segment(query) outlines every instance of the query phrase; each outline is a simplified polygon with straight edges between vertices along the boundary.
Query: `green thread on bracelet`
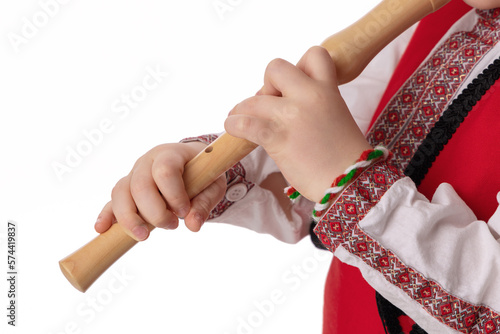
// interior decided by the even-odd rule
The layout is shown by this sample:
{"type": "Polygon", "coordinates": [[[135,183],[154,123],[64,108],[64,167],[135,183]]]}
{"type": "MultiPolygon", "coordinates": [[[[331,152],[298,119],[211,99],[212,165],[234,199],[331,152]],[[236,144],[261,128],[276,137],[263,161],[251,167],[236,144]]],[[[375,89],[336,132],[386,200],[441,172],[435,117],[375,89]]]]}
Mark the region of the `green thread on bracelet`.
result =
{"type": "Polygon", "coordinates": [[[344,177],[340,180],[336,186],[340,187],[346,184],[347,183],[353,178],[357,171],[357,169],[353,169],[344,177]]]}
{"type": "Polygon", "coordinates": [[[327,194],[321,199],[320,203],[323,204],[327,203],[330,199],[331,195],[330,193],[328,194],[327,194]]]}
{"type": "MultiPolygon", "coordinates": [[[[329,192],[325,194],[318,204],[322,205],[327,204],[342,190],[344,186],[351,182],[363,170],[368,166],[367,163],[369,163],[382,157],[387,158],[390,154],[384,147],[376,147],[375,149],[364,151],[354,165],[349,168],[349,172],[343,174],[336,178],[332,184],[329,192]]],[[[285,192],[290,199],[294,200],[301,196],[299,192],[291,186],[285,189],[285,192]]],[[[312,215],[314,220],[319,220],[318,213],[323,213],[324,209],[318,211],[315,206],[312,215]]]]}
{"type": "Polygon", "coordinates": [[[367,160],[367,161],[379,158],[379,157],[384,155],[384,152],[380,150],[375,150],[370,153],[369,154],[367,160]]]}
{"type": "MultiPolygon", "coordinates": [[[[388,156],[389,152],[384,148],[377,148],[373,150],[368,150],[364,152],[361,156],[351,168],[352,168],[349,172],[338,177],[332,184],[331,188],[338,188],[335,190],[330,190],[321,200],[319,204],[323,205],[329,203],[336,194],[340,192],[342,188],[355,178],[366,166],[366,164],[363,168],[363,164],[374,161],[381,157],[388,156]]],[[[318,211],[315,206],[312,213],[313,219],[318,220],[319,218],[319,213],[323,213],[324,210],[318,211]]]]}

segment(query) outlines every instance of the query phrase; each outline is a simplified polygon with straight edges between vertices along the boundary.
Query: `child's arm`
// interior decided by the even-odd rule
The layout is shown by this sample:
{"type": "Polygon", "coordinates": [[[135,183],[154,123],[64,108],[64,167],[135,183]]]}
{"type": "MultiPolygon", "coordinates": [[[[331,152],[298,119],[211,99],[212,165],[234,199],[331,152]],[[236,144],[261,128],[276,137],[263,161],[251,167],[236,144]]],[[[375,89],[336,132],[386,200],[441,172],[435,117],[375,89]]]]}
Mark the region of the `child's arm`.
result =
{"type": "Polygon", "coordinates": [[[118,182],[112,192],[112,200],[107,204],[99,215],[95,228],[97,232],[101,233],[107,230],[113,222],[118,221],[135,240],[144,240],[148,235],[147,230],[141,231],[146,222],[158,227],[172,229],[178,227],[178,218],[184,217],[186,226],[193,231],[198,231],[205,221],[226,223],[250,229],[257,232],[271,234],[279,240],[289,243],[296,243],[308,234],[311,212],[313,203],[303,199],[292,205],[283,192],[283,188],[287,185],[279,170],[263,149],[259,147],[228,171],[225,176],[220,177],[217,181],[189,202],[182,181],[183,165],[215,139],[217,134],[185,139],[183,143],[159,145],[137,160],[130,173],[118,182]],[[185,215],[186,207],[190,212],[185,215]]]}
{"type": "MultiPolygon", "coordinates": [[[[421,325],[427,332],[444,333],[453,332],[452,328],[465,328],[479,324],[483,328],[488,325],[498,327],[497,319],[500,306],[500,287],[497,283],[500,270],[499,210],[487,223],[479,221],[449,185],[441,185],[431,202],[419,193],[411,180],[402,176],[389,161],[370,166],[342,192],[338,201],[329,208],[316,228],[319,237],[342,261],[358,267],[367,281],[379,292],[421,325]]],[[[330,59],[318,47],[310,50],[296,68],[282,61],[272,62],[267,71],[263,94],[280,92],[283,97],[260,96],[251,98],[236,106],[226,121],[226,129],[230,134],[246,138],[262,145],[294,187],[311,200],[317,201],[335,177],[341,174],[348,165],[354,161],[367,144],[356,128],[335,86],[335,73],[330,59]]]]}

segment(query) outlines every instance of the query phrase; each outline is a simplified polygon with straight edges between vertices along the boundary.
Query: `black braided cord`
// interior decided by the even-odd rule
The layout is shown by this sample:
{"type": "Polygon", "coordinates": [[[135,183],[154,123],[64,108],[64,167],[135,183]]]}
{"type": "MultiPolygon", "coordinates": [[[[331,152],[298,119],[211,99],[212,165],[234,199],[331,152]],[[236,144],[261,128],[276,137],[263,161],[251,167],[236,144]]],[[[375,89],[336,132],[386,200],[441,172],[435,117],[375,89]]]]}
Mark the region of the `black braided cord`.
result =
{"type": "Polygon", "coordinates": [[[412,179],[414,183],[418,186],[422,181],[435,160],[461,124],[472,109],[488,90],[500,77],[500,58],[491,63],[477,78],[476,77],[449,106],[445,111],[418,148],[405,170],[404,174],[412,179]]]}
{"type": "MultiPolygon", "coordinates": [[[[399,317],[406,315],[406,314],[387,300],[376,291],[376,300],[379,313],[381,319],[385,330],[386,334],[402,334],[403,330],[401,325],[399,321],[399,317]]],[[[419,325],[415,323],[412,327],[410,334],[427,334],[419,325]]]]}
{"type": "MultiPolygon", "coordinates": [[[[433,163],[457,130],[472,109],[500,77],[500,57],[491,64],[469,84],[455,100],[448,107],[420,145],[410,161],[404,172],[406,176],[410,177],[417,186],[422,182],[433,163]]],[[[380,295],[377,292],[376,296],[378,309],[387,334],[400,334],[402,330],[398,320],[399,315],[400,316],[405,314],[380,295]]],[[[427,334],[424,330],[416,324],[414,324],[410,334],[427,334]]]]}

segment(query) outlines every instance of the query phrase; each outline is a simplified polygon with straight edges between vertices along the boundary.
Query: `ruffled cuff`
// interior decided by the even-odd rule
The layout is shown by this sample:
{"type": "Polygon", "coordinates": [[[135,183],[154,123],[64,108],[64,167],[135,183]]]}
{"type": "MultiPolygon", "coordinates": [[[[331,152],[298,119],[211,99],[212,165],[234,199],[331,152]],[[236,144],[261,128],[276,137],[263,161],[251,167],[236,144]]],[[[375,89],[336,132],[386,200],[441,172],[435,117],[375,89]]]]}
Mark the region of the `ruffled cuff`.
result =
{"type": "Polygon", "coordinates": [[[363,171],[340,195],[335,202],[322,217],[315,229],[315,233],[327,248],[333,252],[340,245],[357,252],[367,252],[368,242],[364,237],[364,233],[358,228],[358,222],[363,219],[372,207],[377,204],[380,199],[385,193],[401,176],[397,168],[384,161],[372,166],[363,171]]]}
{"type": "Polygon", "coordinates": [[[422,206],[428,202],[422,195],[417,202],[406,193],[417,192],[410,178],[401,178],[397,169],[386,162],[381,162],[364,171],[341,195],[322,218],[315,231],[322,243],[342,261],[359,268],[364,278],[380,293],[414,320],[429,333],[497,333],[500,328],[500,318],[492,305],[497,305],[498,288],[494,281],[496,270],[498,245],[483,222],[473,222],[473,214],[457,205],[453,206],[449,196],[443,196],[447,187],[438,188],[431,204],[422,206]],[[479,255],[458,257],[461,249],[467,249],[468,253],[475,252],[479,255]],[[390,218],[393,224],[403,227],[398,231],[387,222],[390,218]],[[419,219],[423,219],[426,224],[419,226],[419,219]],[[474,246],[468,244],[470,238],[474,246]],[[462,269],[464,262],[468,267],[462,269]],[[449,222],[443,219],[449,216],[449,222]],[[419,212],[426,212],[425,217],[419,212]],[[432,237],[432,241],[424,242],[432,237]]]}

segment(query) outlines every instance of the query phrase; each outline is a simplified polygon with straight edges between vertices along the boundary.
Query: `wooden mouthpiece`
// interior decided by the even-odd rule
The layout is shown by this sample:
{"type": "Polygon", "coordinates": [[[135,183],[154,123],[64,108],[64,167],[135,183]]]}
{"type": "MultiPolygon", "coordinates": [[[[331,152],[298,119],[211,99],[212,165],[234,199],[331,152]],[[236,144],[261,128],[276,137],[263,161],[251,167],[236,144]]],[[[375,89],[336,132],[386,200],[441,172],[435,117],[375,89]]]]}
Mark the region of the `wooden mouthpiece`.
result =
{"type": "MultiPolygon", "coordinates": [[[[328,38],[322,44],[330,53],[336,64],[338,78],[340,83],[346,83],[357,77],[375,55],[391,41],[408,28],[425,16],[433,12],[451,0],[383,0],[380,4],[362,18],[352,25],[328,38]]],[[[120,225],[115,224],[107,231],[99,235],[87,244],[59,262],[62,272],[72,285],[80,291],[85,292],[97,278],[125,253],[137,243],[120,225]]],[[[213,182],[221,175],[253,150],[257,146],[248,141],[223,134],[215,141],[186,164],[183,177],[189,197],[192,198],[213,182]]],[[[155,228],[150,225],[150,230],[155,228]]]]}

